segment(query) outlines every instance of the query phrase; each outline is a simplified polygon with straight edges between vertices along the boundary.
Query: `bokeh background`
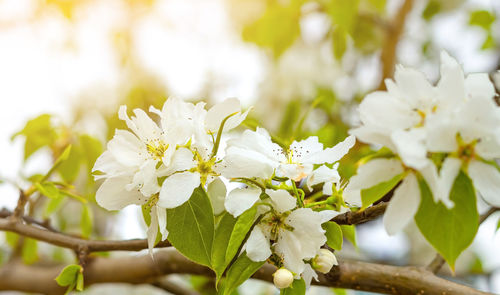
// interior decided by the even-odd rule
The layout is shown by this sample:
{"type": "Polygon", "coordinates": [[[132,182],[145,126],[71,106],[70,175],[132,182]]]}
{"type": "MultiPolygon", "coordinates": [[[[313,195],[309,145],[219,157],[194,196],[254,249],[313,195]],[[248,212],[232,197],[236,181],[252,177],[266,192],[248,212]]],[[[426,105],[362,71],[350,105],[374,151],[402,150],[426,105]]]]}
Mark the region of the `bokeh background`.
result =
{"type": "MultiPolygon", "coordinates": [[[[247,128],[262,125],[284,141],[316,134],[325,145],[332,145],[345,138],[348,128],[357,124],[356,106],[368,92],[383,88],[383,78],[390,78],[395,62],[421,69],[433,82],[439,78],[439,52],[444,49],[463,64],[465,72],[489,72],[493,80],[498,80],[495,73],[500,66],[500,1],[490,0],[142,0],[0,0],[0,180],[0,207],[14,208],[17,200],[17,185],[24,186],[29,176],[46,171],[68,143],[74,144],[78,166],[64,168],[74,188],[92,203],[95,184],[88,176],[91,164],[115,129],[123,127],[115,115],[120,104],[147,109],[150,105],[161,106],[167,97],[176,96],[191,101],[206,100],[209,104],[231,97],[238,97],[246,107],[254,106],[247,128]],[[24,128],[27,121],[39,117],[32,123],[40,136],[25,128],[20,136],[11,137],[24,128]],[[39,147],[34,151],[24,150],[27,139],[39,147]]],[[[357,228],[357,247],[347,241],[339,256],[400,265],[426,265],[435,255],[413,224],[405,232],[389,238],[379,220],[357,228]]],[[[79,201],[69,200],[57,203],[42,201],[36,214],[51,218],[51,222],[66,231],[96,238],[138,238],[146,236],[138,208],[127,208],[123,213],[110,215],[92,204],[91,209],[92,230],[82,226],[79,201]]],[[[496,235],[498,214],[492,216],[482,225],[472,246],[460,257],[454,279],[487,291],[500,292],[500,235],[496,235]]],[[[145,286],[94,286],[86,294],[162,294],[161,289],[145,286]]],[[[71,261],[72,253],[40,243],[26,262],[55,261],[71,261]]],[[[341,173],[347,178],[354,173],[356,159],[370,152],[370,147],[359,144],[351,157],[345,160],[341,173]]],[[[239,289],[242,294],[272,294],[277,291],[268,285],[250,282],[239,289]]],[[[170,279],[206,292],[212,292],[201,278],[178,276],[170,279]]],[[[13,237],[3,236],[0,242],[0,260],[5,261],[16,249],[13,237]]],[[[310,294],[361,294],[353,291],[313,288],[310,294]]],[[[442,275],[453,276],[446,269],[442,275]]]]}

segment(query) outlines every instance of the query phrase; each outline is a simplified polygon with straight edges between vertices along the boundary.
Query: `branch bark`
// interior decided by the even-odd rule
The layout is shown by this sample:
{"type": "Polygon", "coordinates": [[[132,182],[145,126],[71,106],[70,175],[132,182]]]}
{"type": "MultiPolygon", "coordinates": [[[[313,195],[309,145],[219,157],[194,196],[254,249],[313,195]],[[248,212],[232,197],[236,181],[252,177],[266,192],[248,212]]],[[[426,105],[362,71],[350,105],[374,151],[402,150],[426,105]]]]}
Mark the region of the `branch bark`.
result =
{"type": "Polygon", "coordinates": [[[336,216],[331,220],[340,225],[351,225],[360,224],[365,222],[370,221],[376,218],[384,213],[388,205],[388,202],[381,202],[377,204],[369,207],[362,211],[352,212],[350,211],[336,216]]]}
{"type": "Polygon", "coordinates": [[[396,63],[397,46],[399,42],[401,36],[404,31],[406,19],[411,10],[413,6],[414,0],[405,0],[394,19],[387,28],[386,38],[382,49],[380,58],[382,63],[382,78],[378,88],[380,90],[385,90],[385,86],[384,79],[393,77],[394,68],[396,63]]]}
{"type": "MultiPolygon", "coordinates": [[[[8,218],[0,218],[0,230],[12,232],[57,246],[74,250],[79,252],[85,248],[88,253],[104,251],[139,251],[148,248],[147,240],[143,239],[123,240],[118,241],[108,240],[88,240],[53,231],[46,230],[8,218]]],[[[156,247],[160,248],[171,246],[167,240],[159,243],[156,247]]]]}
{"type": "MultiPolygon", "coordinates": [[[[490,294],[437,277],[431,272],[423,268],[411,267],[401,267],[361,262],[342,261],[339,266],[333,268],[329,274],[319,276],[319,281],[314,283],[317,285],[375,292],[387,294],[415,294],[438,295],[463,294],[471,295],[490,294]]],[[[159,277],[174,273],[213,276],[213,272],[206,267],[197,264],[190,261],[173,249],[165,249],[155,252],[153,260],[149,255],[115,258],[95,258],[89,262],[84,272],[85,286],[103,283],[128,283],[137,284],[154,282],[159,277]]],[[[28,266],[18,262],[13,262],[0,267],[0,290],[16,290],[20,291],[50,294],[61,294],[66,290],[57,285],[54,279],[64,266],[28,266]]],[[[272,281],[272,275],[277,268],[267,264],[254,274],[254,278],[270,282],[272,281]]]]}

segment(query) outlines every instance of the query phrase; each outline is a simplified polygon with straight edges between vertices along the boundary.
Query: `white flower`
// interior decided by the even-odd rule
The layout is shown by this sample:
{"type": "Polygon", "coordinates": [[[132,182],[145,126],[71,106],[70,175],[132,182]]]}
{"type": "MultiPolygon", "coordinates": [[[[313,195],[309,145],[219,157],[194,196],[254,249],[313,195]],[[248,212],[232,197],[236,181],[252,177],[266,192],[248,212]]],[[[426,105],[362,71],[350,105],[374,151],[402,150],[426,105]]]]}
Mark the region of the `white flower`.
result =
{"type": "Polygon", "coordinates": [[[254,177],[263,178],[269,178],[274,174],[280,177],[286,177],[295,181],[299,181],[305,178],[311,174],[315,164],[334,163],[341,159],[355,143],[355,136],[350,136],[342,142],[331,148],[324,149],[323,144],[319,143],[318,138],[313,136],[301,141],[294,141],[286,152],[278,145],[272,142],[271,138],[267,132],[263,128],[259,128],[255,131],[246,130],[241,137],[234,139],[228,141],[225,160],[226,166],[223,170],[223,174],[228,177],[243,177],[250,178],[254,177]]]}
{"type": "Polygon", "coordinates": [[[334,265],[338,265],[337,259],[336,258],[333,252],[332,252],[327,249],[319,249],[318,254],[313,260],[312,264],[314,269],[315,269],[322,273],[328,273],[334,265]]]}
{"type": "Polygon", "coordinates": [[[340,176],[338,172],[338,163],[336,163],[333,168],[330,168],[325,165],[320,166],[311,173],[307,179],[307,186],[310,188],[317,184],[324,183],[323,188],[323,194],[328,195],[333,195],[333,185],[340,182],[340,176]]]}
{"type": "Polygon", "coordinates": [[[269,210],[263,217],[261,221],[255,226],[250,235],[245,246],[248,257],[255,261],[264,261],[274,252],[282,259],[284,267],[299,276],[304,271],[306,263],[303,261],[314,258],[322,245],[326,242],[325,232],[320,225],[330,219],[336,214],[332,211],[326,211],[316,212],[309,208],[296,208],[296,200],[286,190],[265,190],[270,199],[266,201],[272,206],[273,210],[269,210]]]}
{"type": "Polygon", "coordinates": [[[292,273],[288,270],[284,268],[279,268],[273,275],[273,282],[276,287],[280,289],[288,288],[293,283],[294,277],[292,273]]]}

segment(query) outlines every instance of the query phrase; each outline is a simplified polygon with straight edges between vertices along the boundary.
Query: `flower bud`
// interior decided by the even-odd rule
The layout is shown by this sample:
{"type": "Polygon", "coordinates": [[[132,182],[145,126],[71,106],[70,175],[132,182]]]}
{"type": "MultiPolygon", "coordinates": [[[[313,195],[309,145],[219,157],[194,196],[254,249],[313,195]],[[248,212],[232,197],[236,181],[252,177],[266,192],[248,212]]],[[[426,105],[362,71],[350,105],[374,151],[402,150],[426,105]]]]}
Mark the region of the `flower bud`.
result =
{"type": "Polygon", "coordinates": [[[280,289],[287,288],[292,284],[294,279],[294,275],[288,270],[284,268],[279,268],[273,275],[273,281],[275,286],[280,289]]]}
{"type": "Polygon", "coordinates": [[[328,273],[334,265],[338,265],[338,263],[334,254],[330,251],[326,249],[320,249],[318,254],[313,260],[312,264],[313,268],[322,273],[328,273]]]}

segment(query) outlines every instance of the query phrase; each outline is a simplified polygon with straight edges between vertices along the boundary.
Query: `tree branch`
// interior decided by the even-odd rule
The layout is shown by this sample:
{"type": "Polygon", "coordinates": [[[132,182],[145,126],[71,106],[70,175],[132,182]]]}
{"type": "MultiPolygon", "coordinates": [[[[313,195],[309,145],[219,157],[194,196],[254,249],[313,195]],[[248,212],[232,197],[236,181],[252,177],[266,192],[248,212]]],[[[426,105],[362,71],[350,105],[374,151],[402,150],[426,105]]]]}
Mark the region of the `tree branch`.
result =
{"type": "MultiPolygon", "coordinates": [[[[61,247],[72,249],[80,253],[84,248],[88,253],[92,252],[107,251],[139,251],[148,248],[147,240],[143,239],[123,240],[118,241],[108,240],[89,240],[83,239],[58,232],[46,230],[14,220],[10,218],[0,218],[0,230],[5,231],[13,232],[23,236],[32,238],[61,247]]],[[[171,246],[167,240],[159,243],[156,247],[160,248],[171,246]]]]}
{"type": "Polygon", "coordinates": [[[387,208],[388,202],[381,202],[369,207],[364,210],[355,212],[350,211],[336,216],[331,220],[340,225],[349,225],[360,224],[374,219],[383,214],[387,208]]]}
{"type": "Polygon", "coordinates": [[[380,58],[382,63],[382,78],[378,88],[380,90],[385,90],[385,85],[384,80],[393,76],[394,69],[396,62],[397,45],[398,45],[400,38],[405,28],[405,24],[407,16],[412,9],[414,0],[405,0],[394,19],[391,23],[386,30],[386,38],[382,49],[380,58]]]}
{"type": "MultiPolygon", "coordinates": [[[[400,267],[361,262],[343,261],[328,274],[319,276],[319,281],[314,284],[323,286],[345,288],[390,294],[417,294],[436,295],[465,294],[469,295],[490,294],[437,277],[431,272],[423,268],[411,267],[400,267]]],[[[85,280],[85,286],[103,283],[130,283],[137,284],[154,282],[157,277],[175,273],[213,276],[214,274],[210,269],[190,261],[181,255],[174,249],[166,249],[155,252],[153,259],[148,255],[113,258],[107,258],[97,257],[90,261],[84,271],[85,280]]],[[[28,266],[18,262],[4,265],[0,270],[0,290],[13,290],[51,294],[61,294],[66,290],[57,285],[54,279],[64,266],[28,266]]],[[[270,282],[272,281],[272,275],[277,268],[267,264],[254,274],[254,278],[270,282]]]]}

